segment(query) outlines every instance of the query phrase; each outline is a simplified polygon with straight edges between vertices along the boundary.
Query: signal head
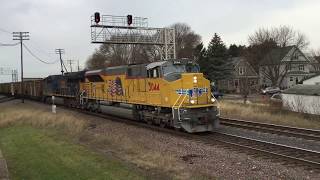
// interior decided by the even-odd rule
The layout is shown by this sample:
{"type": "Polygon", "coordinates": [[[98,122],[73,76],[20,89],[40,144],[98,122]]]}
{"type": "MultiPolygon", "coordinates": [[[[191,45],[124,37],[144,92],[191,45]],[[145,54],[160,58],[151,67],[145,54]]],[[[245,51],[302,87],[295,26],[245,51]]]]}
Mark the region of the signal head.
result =
{"type": "Polygon", "coordinates": [[[133,20],[132,15],[127,15],[127,24],[130,26],[132,24],[133,20]]]}
{"type": "Polygon", "coordinates": [[[95,12],[94,15],[95,23],[97,23],[97,25],[100,21],[100,13],[99,12],[95,12]]]}

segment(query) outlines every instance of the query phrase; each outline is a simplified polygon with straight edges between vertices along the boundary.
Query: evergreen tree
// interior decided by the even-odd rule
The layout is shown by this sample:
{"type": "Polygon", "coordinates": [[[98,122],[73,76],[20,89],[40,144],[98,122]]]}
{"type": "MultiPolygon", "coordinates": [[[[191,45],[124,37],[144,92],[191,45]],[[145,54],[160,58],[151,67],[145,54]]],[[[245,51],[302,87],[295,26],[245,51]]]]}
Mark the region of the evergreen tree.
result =
{"type": "Polygon", "coordinates": [[[200,66],[202,66],[202,71],[205,73],[206,77],[217,84],[219,80],[226,79],[230,77],[232,68],[231,62],[229,60],[226,46],[225,45],[218,34],[215,33],[214,36],[210,42],[207,50],[205,58],[201,61],[203,61],[200,66]]]}
{"type": "Polygon", "coordinates": [[[227,54],[227,49],[225,45],[221,39],[221,37],[216,33],[215,32],[214,36],[210,42],[207,50],[207,54],[209,58],[214,57],[225,57],[227,54]]]}
{"type": "Polygon", "coordinates": [[[232,44],[229,46],[228,53],[229,57],[238,57],[243,55],[243,51],[245,50],[246,46],[242,46],[242,45],[237,46],[236,44],[232,44]]]}

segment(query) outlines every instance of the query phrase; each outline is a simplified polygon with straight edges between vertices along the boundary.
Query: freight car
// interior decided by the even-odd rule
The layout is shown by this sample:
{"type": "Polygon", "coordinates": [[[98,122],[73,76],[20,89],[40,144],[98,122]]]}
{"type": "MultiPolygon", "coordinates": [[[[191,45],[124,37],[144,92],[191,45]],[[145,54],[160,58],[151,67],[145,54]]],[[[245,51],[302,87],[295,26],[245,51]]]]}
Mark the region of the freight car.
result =
{"type": "MultiPolygon", "coordinates": [[[[32,99],[40,100],[43,96],[43,83],[41,78],[27,78],[29,79],[24,79],[24,84],[23,82],[24,90],[24,97],[26,97],[32,99]]],[[[9,83],[4,83],[0,84],[0,93],[3,94],[11,96],[21,97],[22,93],[21,92],[21,82],[13,82],[9,83]]]]}
{"type": "Polygon", "coordinates": [[[49,76],[41,81],[43,89],[42,94],[38,94],[45,100],[51,99],[51,96],[56,96],[62,98],[67,106],[75,107],[93,111],[100,111],[101,103],[112,105],[127,104],[132,105],[133,115],[136,120],[158,125],[165,127],[170,127],[183,130],[190,133],[212,131],[219,123],[219,112],[218,103],[212,95],[210,87],[210,82],[200,72],[199,66],[191,60],[185,59],[173,59],[175,60],[160,61],[147,64],[138,64],[110,67],[104,69],[89,71],[84,71],[49,76]]]}

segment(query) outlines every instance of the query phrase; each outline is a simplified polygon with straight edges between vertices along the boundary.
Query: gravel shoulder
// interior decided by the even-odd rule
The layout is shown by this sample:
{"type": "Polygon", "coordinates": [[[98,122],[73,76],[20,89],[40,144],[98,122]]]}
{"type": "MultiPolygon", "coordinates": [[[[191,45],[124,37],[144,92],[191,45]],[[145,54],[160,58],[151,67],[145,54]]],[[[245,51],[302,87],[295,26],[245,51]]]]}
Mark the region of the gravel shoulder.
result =
{"type": "MultiPolygon", "coordinates": [[[[218,146],[213,146],[179,137],[143,128],[77,113],[73,111],[57,108],[57,116],[60,112],[71,114],[76,117],[88,121],[88,128],[77,137],[75,137],[75,141],[89,147],[93,150],[102,153],[114,156],[145,170],[150,170],[151,175],[162,174],[167,174],[174,179],[268,179],[320,179],[320,174],[297,167],[290,167],[274,161],[248,155],[244,153],[218,146]]],[[[43,111],[51,111],[50,106],[27,101],[26,106],[38,109],[43,109],[43,111]]],[[[162,179],[162,175],[158,175],[158,179],[162,179]]],[[[6,103],[15,103],[13,101],[6,103]]],[[[0,110],[2,105],[0,103],[0,110]]]]}

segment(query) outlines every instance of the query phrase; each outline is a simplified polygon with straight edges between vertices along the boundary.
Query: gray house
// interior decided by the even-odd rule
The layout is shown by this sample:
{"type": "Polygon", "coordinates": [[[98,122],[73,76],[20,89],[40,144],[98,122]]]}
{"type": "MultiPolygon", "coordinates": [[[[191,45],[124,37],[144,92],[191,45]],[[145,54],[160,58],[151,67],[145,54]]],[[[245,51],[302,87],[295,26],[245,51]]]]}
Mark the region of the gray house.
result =
{"type": "Polygon", "coordinates": [[[249,93],[253,93],[258,91],[259,90],[259,86],[258,81],[259,83],[259,77],[252,66],[248,63],[244,57],[235,57],[230,59],[232,61],[233,71],[232,76],[231,78],[219,81],[219,89],[226,92],[240,93],[245,90],[245,91],[249,91],[249,93]]]}
{"type": "Polygon", "coordinates": [[[272,86],[272,82],[276,83],[281,89],[285,89],[293,86],[300,83],[305,78],[312,75],[310,71],[312,67],[309,59],[298,47],[294,46],[289,46],[281,48],[276,48],[270,51],[264,58],[261,62],[259,67],[259,71],[260,81],[261,86],[266,87],[272,86]]]}

